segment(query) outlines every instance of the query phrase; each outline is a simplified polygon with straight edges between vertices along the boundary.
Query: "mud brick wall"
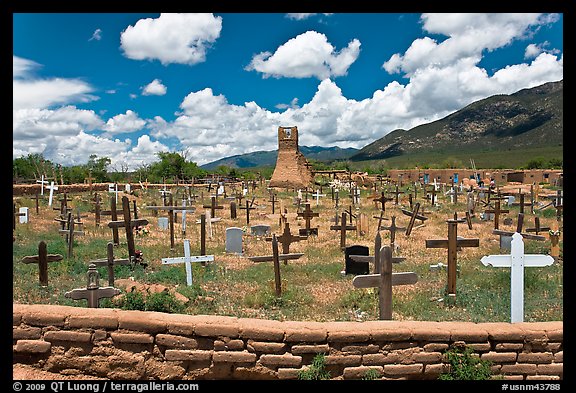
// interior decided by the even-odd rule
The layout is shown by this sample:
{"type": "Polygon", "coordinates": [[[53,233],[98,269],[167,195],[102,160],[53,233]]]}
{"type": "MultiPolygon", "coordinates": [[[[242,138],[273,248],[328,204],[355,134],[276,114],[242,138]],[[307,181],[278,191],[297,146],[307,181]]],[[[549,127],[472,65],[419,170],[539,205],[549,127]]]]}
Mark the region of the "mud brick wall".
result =
{"type": "Polygon", "coordinates": [[[299,151],[298,142],[298,131],[297,127],[290,127],[290,137],[285,138],[285,129],[282,127],[278,127],[278,154],[275,168],[270,181],[269,187],[288,188],[305,188],[309,186],[313,179],[312,173],[307,166],[307,161],[304,155],[299,151]]]}
{"type": "Polygon", "coordinates": [[[28,364],[43,370],[70,375],[92,375],[112,379],[144,380],[197,379],[298,379],[298,371],[307,369],[317,353],[325,353],[326,367],[333,379],[362,379],[370,368],[375,370],[381,379],[436,379],[440,373],[446,370],[445,351],[454,346],[465,345],[472,347],[480,358],[492,361],[493,373],[510,380],[563,380],[563,321],[534,323],[514,323],[428,322],[406,321],[325,322],[280,321],[205,315],[183,315],[101,308],[95,309],[67,306],[13,304],[13,363],[28,364]]]}

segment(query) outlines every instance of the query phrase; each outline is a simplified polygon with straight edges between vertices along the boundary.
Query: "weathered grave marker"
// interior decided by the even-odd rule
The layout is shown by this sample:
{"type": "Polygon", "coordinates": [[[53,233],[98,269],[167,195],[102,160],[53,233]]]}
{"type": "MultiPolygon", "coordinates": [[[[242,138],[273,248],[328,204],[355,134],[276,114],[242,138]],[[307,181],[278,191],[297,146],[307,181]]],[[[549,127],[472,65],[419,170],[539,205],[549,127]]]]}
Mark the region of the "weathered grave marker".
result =
{"type": "Polygon", "coordinates": [[[353,245],[345,248],[345,269],[344,274],[355,274],[353,275],[362,274],[369,274],[369,262],[362,260],[353,258],[352,256],[369,256],[369,248],[365,246],[361,245],[353,245]]]}
{"type": "Polygon", "coordinates": [[[472,239],[458,238],[457,233],[457,228],[458,220],[447,220],[448,228],[448,239],[439,239],[425,240],[426,248],[443,248],[447,249],[448,281],[448,294],[455,296],[456,292],[457,257],[457,250],[461,247],[479,247],[479,239],[472,239]]]}
{"type": "Polygon", "coordinates": [[[216,217],[216,210],[223,209],[224,207],[220,205],[217,204],[216,196],[211,196],[211,204],[209,205],[203,205],[203,208],[210,208],[211,217],[216,217]]]}
{"type": "Polygon", "coordinates": [[[524,244],[522,235],[519,233],[512,234],[511,253],[508,255],[492,255],[481,257],[481,263],[486,266],[499,267],[507,267],[511,268],[511,323],[523,322],[524,318],[524,267],[541,267],[553,265],[554,259],[551,255],[528,254],[524,254],[524,244]]]}
{"type": "Polygon", "coordinates": [[[226,234],[225,249],[226,253],[230,253],[242,255],[243,251],[242,242],[243,232],[241,228],[235,227],[226,228],[226,234]]]}
{"type": "Polygon", "coordinates": [[[511,246],[512,237],[514,233],[519,233],[524,237],[522,238],[540,241],[544,241],[546,237],[539,235],[535,235],[524,233],[522,232],[524,217],[524,213],[519,213],[518,218],[516,231],[506,231],[498,229],[495,229],[491,232],[500,236],[500,248],[503,249],[509,250],[511,246]]]}
{"type": "Polygon", "coordinates": [[[378,259],[378,273],[366,275],[359,275],[353,278],[352,284],[357,288],[378,288],[379,308],[379,320],[392,320],[392,287],[396,285],[404,285],[415,284],[418,280],[416,273],[410,272],[396,273],[392,273],[392,266],[393,260],[391,247],[387,246],[383,246],[379,251],[380,255],[378,259]]]}
{"type": "Polygon", "coordinates": [[[87,275],[88,279],[87,287],[74,289],[65,293],[65,297],[75,300],[79,300],[86,299],[89,308],[99,308],[99,300],[103,298],[110,298],[119,294],[120,294],[120,290],[113,287],[99,287],[99,274],[94,264],[90,264],[89,266],[87,275]]]}
{"type": "Polygon", "coordinates": [[[247,199],[245,202],[245,206],[240,207],[240,209],[242,209],[246,210],[246,222],[248,226],[250,222],[250,210],[252,210],[256,209],[253,205],[255,198],[254,196],[250,202],[247,199]]]}
{"type": "Polygon", "coordinates": [[[260,225],[255,225],[251,226],[251,235],[259,237],[264,236],[266,236],[270,234],[270,226],[268,225],[258,224],[260,225]]]}
{"type": "Polygon", "coordinates": [[[137,258],[134,240],[134,236],[133,229],[138,226],[148,225],[148,221],[145,219],[136,219],[132,220],[131,217],[129,201],[127,196],[122,196],[123,216],[123,220],[113,221],[108,222],[108,227],[113,228],[124,228],[126,236],[128,249],[129,257],[133,265],[137,262],[137,258]]]}
{"type": "Polygon", "coordinates": [[[403,230],[408,228],[404,227],[400,227],[396,226],[396,217],[392,215],[391,220],[391,225],[388,227],[382,226],[378,229],[382,230],[386,230],[390,231],[390,245],[392,249],[393,253],[396,248],[395,243],[395,235],[398,230],[403,230]]]}
{"type": "Polygon", "coordinates": [[[536,235],[539,235],[539,233],[544,231],[548,231],[552,228],[544,226],[542,226],[540,224],[540,220],[538,216],[535,216],[534,219],[535,223],[535,227],[533,228],[526,228],[525,232],[535,232],[536,235]]]}
{"type": "MultiPolygon", "coordinates": [[[[171,248],[173,251],[175,245],[174,230],[174,211],[195,211],[195,207],[191,207],[183,206],[173,206],[173,198],[172,194],[169,194],[169,204],[164,206],[148,206],[145,208],[155,210],[166,210],[168,213],[168,220],[170,232],[170,240],[171,248]]],[[[159,223],[160,225],[160,218],[159,223]]]]}
{"type": "Polygon", "coordinates": [[[386,202],[391,201],[394,199],[389,197],[385,196],[385,194],[382,190],[381,195],[379,198],[374,198],[373,201],[376,202],[380,202],[381,204],[381,209],[384,213],[385,211],[385,206],[386,202]]]}
{"type": "Polygon", "coordinates": [[[192,278],[192,267],[191,263],[196,262],[209,262],[214,261],[214,255],[190,256],[190,239],[184,239],[184,257],[162,258],[162,264],[166,265],[169,264],[177,264],[184,263],[185,265],[187,280],[187,286],[192,286],[193,283],[192,278]]]}
{"type": "Polygon", "coordinates": [[[425,223],[423,222],[429,218],[422,215],[418,213],[418,212],[420,208],[420,204],[418,201],[415,205],[413,212],[406,209],[401,209],[401,212],[406,215],[411,217],[409,223],[408,227],[406,229],[405,236],[409,236],[414,227],[415,220],[418,219],[423,223],[425,223]]]}
{"type": "Polygon", "coordinates": [[[272,261],[274,265],[275,287],[275,292],[276,296],[281,296],[281,288],[280,265],[279,260],[290,260],[299,259],[304,253],[288,254],[279,254],[278,247],[278,242],[275,234],[273,234],[272,245],[273,256],[262,256],[248,257],[251,261],[256,262],[267,262],[272,261]]]}
{"type": "Polygon", "coordinates": [[[318,228],[311,228],[311,220],[315,217],[319,217],[319,213],[313,212],[310,208],[310,203],[306,203],[306,207],[304,211],[297,213],[297,216],[304,218],[305,222],[305,228],[299,230],[300,235],[308,236],[313,235],[318,235],[318,228]]]}
{"type": "Polygon", "coordinates": [[[21,262],[27,264],[36,263],[39,267],[39,282],[42,287],[48,286],[48,263],[62,260],[63,256],[59,254],[47,254],[47,246],[44,241],[40,241],[38,248],[38,255],[34,256],[26,256],[21,259],[21,262]]]}
{"type": "MultiPolygon", "coordinates": [[[[289,248],[290,244],[294,242],[299,242],[297,241],[305,240],[309,237],[306,236],[294,235],[291,234],[289,224],[287,221],[284,225],[283,233],[277,237],[278,242],[282,244],[282,254],[290,254],[289,248]]],[[[273,237],[267,237],[265,241],[272,241],[273,237]]],[[[287,260],[285,260],[284,263],[287,264],[287,260]]]]}
{"type": "Polygon", "coordinates": [[[50,186],[45,188],[50,190],[48,206],[52,207],[53,195],[55,190],[58,190],[58,187],[54,185],[54,181],[51,181],[50,186]]]}
{"type": "Polygon", "coordinates": [[[96,266],[106,266],[108,270],[108,285],[113,288],[114,285],[115,275],[114,270],[114,266],[119,265],[131,265],[130,260],[128,259],[114,259],[114,245],[112,242],[108,242],[107,247],[107,258],[103,259],[93,260],[88,263],[93,264],[96,266]]]}
{"type": "Polygon", "coordinates": [[[349,230],[356,230],[357,228],[356,226],[348,225],[346,225],[347,220],[346,217],[346,212],[342,212],[341,221],[340,225],[334,225],[330,226],[330,230],[336,230],[340,231],[340,247],[343,251],[346,247],[346,231],[349,230]]]}
{"type": "Polygon", "coordinates": [[[501,199],[496,198],[494,204],[495,202],[495,207],[492,209],[488,209],[483,212],[485,213],[494,214],[494,229],[499,229],[499,218],[501,214],[509,213],[509,210],[507,210],[501,209],[501,199]]]}

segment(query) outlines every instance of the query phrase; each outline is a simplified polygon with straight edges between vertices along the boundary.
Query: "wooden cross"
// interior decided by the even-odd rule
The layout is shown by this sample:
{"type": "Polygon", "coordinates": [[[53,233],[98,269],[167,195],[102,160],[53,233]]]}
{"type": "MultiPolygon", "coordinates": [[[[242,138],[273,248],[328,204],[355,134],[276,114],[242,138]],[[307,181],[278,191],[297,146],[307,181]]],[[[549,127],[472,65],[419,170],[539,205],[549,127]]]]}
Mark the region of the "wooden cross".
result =
{"type": "Polygon", "coordinates": [[[387,227],[379,227],[379,230],[386,230],[390,231],[390,245],[393,252],[395,249],[395,237],[396,231],[407,229],[404,227],[397,227],[396,224],[396,217],[392,215],[391,220],[391,226],[387,227]]]}
{"type": "Polygon", "coordinates": [[[42,173],[41,178],[41,180],[36,180],[36,183],[40,183],[41,193],[42,197],[44,194],[44,184],[48,184],[49,183],[48,181],[44,179],[44,175],[42,173]]]}
{"type": "Polygon", "coordinates": [[[535,227],[533,228],[526,228],[526,232],[535,232],[536,235],[543,231],[548,231],[552,228],[543,226],[545,227],[540,226],[540,220],[538,216],[535,216],[534,219],[535,223],[535,227]]]}
{"type": "Polygon", "coordinates": [[[211,213],[211,217],[216,217],[216,210],[225,208],[222,206],[217,204],[216,196],[211,196],[211,204],[209,205],[203,205],[203,208],[210,208],[211,213]]]}
{"type": "Polygon", "coordinates": [[[391,247],[387,246],[383,246],[379,251],[379,256],[377,269],[377,273],[366,275],[358,275],[353,278],[352,283],[355,288],[378,288],[379,308],[379,320],[392,320],[392,287],[396,285],[405,285],[414,284],[419,280],[415,272],[392,273],[392,266],[393,260],[391,247]]]}
{"type": "Polygon", "coordinates": [[[479,247],[479,239],[472,239],[458,238],[457,233],[457,228],[458,220],[447,220],[448,228],[448,239],[439,239],[425,240],[426,248],[443,248],[447,249],[448,283],[448,294],[455,296],[456,292],[457,255],[458,248],[463,247],[479,247]]]}
{"type": "Polygon", "coordinates": [[[59,254],[47,254],[47,246],[44,241],[40,241],[38,248],[38,255],[34,256],[26,256],[21,259],[21,262],[26,264],[37,263],[39,267],[39,281],[40,285],[44,287],[48,286],[48,262],[54,262],[62,260],[63,256],[59,254]]]}
{"type": "Polygon", "coordinates": [[[306,203],[306,207],[304,211],[302,212],[297,213],[297,216],[300,217],[304,218],[306,223],[305,227],[305,231],[306,235],[310,235],[312,231],[310,225],[310,221],[315,217],[319,217],[319,213],[315,212],[313,212],[310,208],[310,203],[306,203]]]}
{"type": "Polygon", "coordinates": [[[75,221],[72,212],[68,212],[68,216],[66,220],[60,219],[55,219],[56,221],[60,221],[64,223],[66,228],[58,230],[60,234],[66,234],[66,241],[68,246],[68,250],[67,257],[71,258],[73,254],[73,247],[74,235],[82,235],[86,234],[82,231],[74,231],[75,224],[82,225],[83,223],[79,221],[75,221]]]}
{"type": "Polygon", "coordinates": [[[411,217],[409,224],[406,230],[406,236],[410,235],[412,230],[414,227],[415,220],[418,219],[423,223],[424,221],[428,219],[428,217],[426,217],[418,213],[418,212],[420,208],[420,204],[421,203],[417,202],[413,211],[410,211],[405,209],[401,209],[402,213],[406,215],[411,217]]]}
{"type": "Polygon", "coordinates": [[[115,278],[114,269],[114,265],[129,265],[131,264],[129,259],[114,259],[114,245],[112,242],[108,242],[107,247],[107,259],[99,259],[88,262],[97,266],[106,266],[108,270],[108,282],[110,287],[113,287],[115,278]]]}
{"type": "Polygon", "coordinates": [[[393,200],[393,198],[386,197],[384,191],[382,191],[381,194],[382,195],[378,198],[374,198],[373,201],[376,202],[380,202],[382,207],[381,208],[382,211],[385,212],[385,206],[386,202],[393,200]]]}
{"type": "Polygon", "coordinates": [[[145,219],[136,219],[132,220],[131,217],[129,201],[127,196],[122,196],[123,216],[123,220],[113,221],[108,222],[108,227],[113,228],[124,228],[125,230],[127,242],[129,257],[132,263],[135,264],[137,260],[134,238],[133,228],[137,226],[147,225],[149,222],[145,219]]]}
{"type": "Polygon", "coordinates": [[[430,194],[431,194],[431,199],[430,197],[431,205],[432,206],[434,206],[436,203],[436,196],[437,190],[436,185],[433,185],[432,189],[431,190],[427,190],[425,187],[426,197],[430,194]]]}
{"type": "Polygon", "coordinates": [[[269,202],[271,202],[272,206],[272,214],[275,214],[275,204],[279,202],[278,201],[276,198],[276,194],[273,192],[270,193],[270,198],[269,202]]]}
{"type": "Polygon", "coordinates": [[[299,259],[304,253],[283,254],[279,254],[278,249],[278,241],[275,234],[273,234],[272,242],[272,246],[273,256],[262,256],[248,257],[251,261],[256,262],[267,262],[272,261],[274,265],[275,287],[275,292],[276,296],[281,296],[281,288],[280,265],[279,260],[290,260],[299,259]]]}
{"type": "Polygon", "coordinates": [[[166,210],[168,213],[170,236],[171,250],[175,249],[174,248],[174,211],[195,211],[195,207],[179,206],[173,206],[173,195],[169,193],[169,204],[165,206],[147,206],[146,209],[159,210],[166,210]]]}
{"type": "MultiPolygon", "coordinates": [[[[305,240],[309,237],[306,236],[294,235],[291,234],[289,224],[287,221],[284,225],[284,229],[282,234],[277,237],[278,242],[282,244],[282,254],[290,254],[289,248],[290,244],[294,242],[299,242],[297,241],[305,240]]],[[[268,237],[264,240],[268,241],[272,241],[273,237],[268,237]]],[[[285,260],[284,263],[287,264],[287,260],[285,260]]]]}
{"type": "Polygon", "coordinates": [[[501,209],[501,199],[495,199],[495,207],[492,209],[488,209],[483,212],[485,213],[494,214],[494,229],[499,229],[499,220],[500,214],[507,213],[509,213],[509,210],[507,210],[501,209]]]}
{"type": "Polygon", "coordinates": [[[178,264],[183,263],[185,264],[187,280],[187,286],[192,286],[192,262],[207,262],[214,261],[214,255],[190,256],[190,239],[184,239],[184,257],[162,258],[162,264],[178,264]]]}
{"type": "Polygon", "coordinates": [[[58,187],[54,185],[54,181],[51,181],[51,182],[50,186],[45,187],[50,190],[49,199],[49,201],[48,206],[52,206],[53,196],[54,191],[59,189],[58,188],[58,187]]]}
{"type": "Polygon", "coordinates": [[[39,194],[37,193],[35,193],[35,197],[34,197],[30,199],[35,199],[35,207],[36,213],[38,216],[39,212],[39,194]]]}
{"type": "Polygon", "coordinates": [[[353,221],[351,220],[354,218],[356,218],[356,216],[352,211],[352,206],[350,205],[348,209],[344,211],[348,214],[349,220],[350,225],[351,225],[353,221]]]}
{"type": "Polygon", "coordinates": [[[382,215],[384,215],[384,211],[380,211],[380,216],[374,216],[372,217],[378,220],[378,222],[377,226],[376,231],[379,231],[381,227],[383,219],[384,220],[390,220],[382,215]]]}
{"type": "Polygon", "coordinates": [[[553,265],[554,259],[551,255],[524,254],[524,247],[523,236],[517,232],[512,235],[511,252],[509,255],[492,255],[481,257],[481,263],[486,266],[511,268],[511,323],[523,322],[524,318],[524,267],[541,267],[553,265]]]}
{"type": "Polygon", "coordinates": [[[316,206],[320,205],[319,204],[319,198],[322,197],[326,196],[325,194],[321,194],[321,191],[319,190],[317,190],[315,194],[311,194],[316,198],[316,206]]]}
{"type": "Polygon", "coordinates": [[[520,213],[524,213],[524,210],[525,206],[530,206],[533,204],[529,202],[525,202],[525,195],[520,189],[519,196],[519,202],[516,202],[512,203],[512,206],[519,206],[519,211],[520,213]]]}
{"type": "Polygon", "coordinates": [[[397,184],[395,187],[395,191],[393,192],[395,195],[395,205],[398,205],[399,203],[399,194],[404,194],[404,191],[399,191],[399,187],[397,184]]]}
{"type": "Polygon", "coordinates": [[[89,172],[89,175],[87,179],[89,183],[89,195],[92,195],[92,180],[94,180],[91,175],[91,169],[89,172]]]}
{"type": "Polygon", "coordinates": [[[256,209],[256,208],[252,206],[254,202],[255,198],[254,196],[250,202],[247,199],[245,202],[245,206],[241,206],[240,209],[245,209],[246,211],[246,221],[248,226],[250,222],[250,210],[252,210],[256,209]]]}
{"type": "Polygon", "coordinates": [[[348,225],[346,225],[347,220],[346,219],[346,212],[342,212],[341,221],[340,225],[334,225],[330,226],[331,231],[332,230],[339,230],[340,232],[340,247],[342,250],[346,248],[346,231],[349,230],[356,230],[357,228],[356,226],[348,225]]]}
{"type": "Polygon", "coordinates": [[[65,293],[65,297],[77,300],[86,299],[89,308],[99,308],[99,300],[102,298],[109,298],[120,294],[120,290],[113,287],[99,287],[99,277],[95,264],[90,264],[88,271],[88,286],[85,288],[80,288],[74,289],[65,293]]]}
{"type": "Polygon", "coordinates": [[[493,230],[493,234],[496,234],[502,236],[513,236],[514,233],[520,233],[523,237],[524,238],[533,240],[544,241],[546,237],[539,235],[533,235],[525,233],[522,232],[524,218],[524,214],[519,212],[518,216],[517,227],[515,232],[507,231],[496,229],[493,230]]]}
{"type": "Polygon", "coordinates": [[[450,190],[445,194],[451,196],[452,202],[452,203],[456,204],[459,202],[457,201],[458,195],[463,195],[463,193],[459,191],[458,190],[457,186],[453,185],[450,190]]]}

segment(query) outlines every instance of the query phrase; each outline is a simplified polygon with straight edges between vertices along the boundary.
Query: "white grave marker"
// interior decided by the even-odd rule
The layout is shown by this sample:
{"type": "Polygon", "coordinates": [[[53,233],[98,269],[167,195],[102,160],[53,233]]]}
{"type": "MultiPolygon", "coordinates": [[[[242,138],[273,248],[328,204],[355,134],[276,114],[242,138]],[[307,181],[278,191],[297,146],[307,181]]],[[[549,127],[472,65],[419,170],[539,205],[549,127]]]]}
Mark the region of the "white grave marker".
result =
{"type": "Polygon", "coordinates": [[[522,235],[517,232],[512,235],[511,250],[511,254],[507,255],[495,255],[485,256],[481,258],[481,262],[486,266],[490,265],[494,267],[511,267],[511,323],[523,322],[524,316],[523,305],[524,307],[524,267],[541,267],[553,265],[554,259],[551,255],[529,254],[524,254],[524,244],[522,235]]]}
{"type": "Polygon", "coordinates": [[[29,208],[27,207],[20,207],[19,209],[19,213],[21,213],[19,217],[19,223],[23,224],[24,223],[28,223],[28,214],[29,208]]]}
{"type": "Polygon", "coordinates": [[[320,205],[319,204],[319,198],[322,197],[327,196],[324,194],[320,194],[320,192],[318,189],[315,194],[312,194],[313,197],[316,197],[316,206],[320,205]]]}
{"type": "Polygon", "coordinates": [[[41,180],[36,180],[36,183],[40,183],[41,185],[41,194],[43,197],[44,193],[44,184],[48,184],[49,182],[46,180],[44,180],[44,175],[42,175],[41,178],[41,180]]]}
{"type": "Polygon", "coordinates": [[[115,199],[117,203],[118,201],[118,193],[122,192],[117,190],[119,189],[118,188],[117,183],[113,183],[115,184],[109,184],[108,188],[108,192],[111,193],[115,193],[115,199]]]}
{"type": "Polygon", "coordinates": [[[49,187],[45,187],[50,190],[49,199],[49,201],[48,206],[52,206],[53,196],[53,194],[54,190],[58,190],[58,187],[54,185],[54,181],[51,181],[51,183],[49,187]]]}
{"type": "Polygon", "coordinates": [[[187,282],[187,286],[192,286],[192,262],[207,262],[214,261],[214,255],[194,256],[190,255],[190,239],[184,239],[184,257],[162,258],[162,264],[175,264],[184,263],[186,268],[187,282]]]}

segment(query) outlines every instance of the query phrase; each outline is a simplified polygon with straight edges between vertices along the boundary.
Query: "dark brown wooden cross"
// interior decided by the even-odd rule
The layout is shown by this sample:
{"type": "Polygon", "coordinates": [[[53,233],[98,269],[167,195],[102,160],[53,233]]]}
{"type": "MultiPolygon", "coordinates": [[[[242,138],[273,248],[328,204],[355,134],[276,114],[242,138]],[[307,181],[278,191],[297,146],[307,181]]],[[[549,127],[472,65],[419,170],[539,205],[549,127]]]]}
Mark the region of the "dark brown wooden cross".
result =
{"type": "MultiPolygon", "coordinates": [[[[278,242],[282,244],[282,254],[290,254],[289,247],[292,242],[297,242],[302,240],[306,240],[309,236],[292,235],[290,231],[289,223],[287,221],[284,225],[284,229],[281,235],[277,237],[278,242]]],[[[272,241],[274,237],[266,237],[265,241],[272,241]]],[[[289,260],[284,260],[285,266],[289,260]]]]}
{"type": "Polygon", "coordinates": [[[396,250],[395,249],[395,235],[398,230],[403,230],[408,228],[404,227],[400,227],[396,226],[396,217],[392,215],[391,220],[391,225],[388,227],[382,226],[378,229],[382,230],[386,230],[390,231],[390,246],[392,247],[392,251],[396,250]]]}
{"type": "Polygon", "coordinates": [[[55,220],[63,223],[65,229],[60,229],[59,232],[61,234],[65,234],[65,239],[68,246],[68,250],[67,257],[71,258],[73,254],[73,244],[75,235],[84,235],[85,233],[80,230],[75,231],[75,225],[80,225],[84,224],[80,221],[76,221],[73,216],[72,212],[68,212],[67,219],[65,220],[57,218],[55,220]]]}
{"type": "Polygon", "coordinates": [[[319,217],[319,213],[315,212],[312,211],[310,207],[310,203],[306,203],[306,207],[304,211],[302,212],[297,213],[297,216],[300,217],[304,218],[306,223],[305,226],[305,231],[306,235],[310,235],[312,231],[311,230],[311,220],[315,217],[319,217]]]}
{"type": "Polygon", "coordinates": [[[137,262],[137,258],[135,246],[133,229],[138,226],[147,225],[149,222],[145,219],[136,219],[132,220],[131,217],[129,201],[127,196],[122,196],[123,216],[123,220],[113,221],[108,222],[108,228],[124,228],[125,230],[127,242],[129,257],[130,260],[133,265],[137,262]]]}
{"type": "Polygon", "coordinates": [[[447,289],[449,295],[455,295],[456,293],[457,256],[458,249],[462,247],[479,247],[479,239],[474,239],[458,238],[457,233],[457,228],[458,220],[447,220],[448,228],[448,239],[437,239],[425,240],[426,248],[443,248],[447,249],[448,284],[447,289]]]}
{"type": "Polygon", "coordinates": [[[399,194],[404,194],[404,191],[399,191],[399,187],[397,184],[395,187],[395,191],[391,192],[394,194],[395,194],[395,205],[398,205],[399,203],[399,194]]]}
{"type": "Polygon", "coordinates": [[[100,204],[101,202],[101,198],[99,194],[95,193],[93,198],[90,200],[92,200],[94,204],[94,209],[95,210],[91,211],[95,213],[95,224],[98,228],[100,226],[101,212],[101,208],[100,204]]]}
{"type": "Polygon", "coordinates": [[[35,193],[35,197],[32,199],[35,199],[35,207],[36,213],[38,216],[39,212],[39,201],[40,197],[38,193],[35,193]]]}
{"type": "Polygon", "coordinates": [[[393,199],[393,198],[385,196],[385,194],[383,190],[380,197],[376,198],[373,199],[374,202],[380,202],[381,204],[381,209],[384,213],[385,211],[385,206],[386,202],[394,200],[393,199]]]}
{"type": "Polygon", "coordinates": [[[425,188],[426,198],[430,193],[431,195],[431,199],[430,197],[431,205],[433,206],[435,205],[436,199],[436,193],[437,193],[435,184],[434,186],[433,184],[431,190],[429,190],[425,188]]]}
{"type": "Polygon", "coordinates": [[[169,225],[170,233],[170,238],[171,250],[173,250],[175,246],[174,229],[174,224],[175,220],[174,217],[175,211],[189,211],[194,212],[196,208],[191,206],[173,206],[173,195],[169,193],[168,198],[168,204],[164,206],[148,206],[145,208],[158,211],[159,210],[164,210],[168,212],[169,225]]]}
{"type": "Polygon", "coordinates": [[[272,206],[272,214],[275,214],[275,204],[278,203],[278,199],[276,199],[276,194],[273,192],[270,193],[270,198],[269,202],[271,202],[272,206]]]}
{"type": "Polygon", "coordinates": [[[538,216],[535,216],[534,219],[535,223],[535,227],[533,228],[526,228],[526,232],[535,232],[536,236],[537,235],[541,232],[546,231],[548,231],[552,228],[544,226],[540,226],[540,220],[538,216]]]}
{"type": "Polygon", "coordinates": [[[87,287],[74,289],[65,293],[65,297],[75,300],[79,300],[86,299],[89,308],[99,308],[99,300],[102,298],[109,298],[120,294],[120,290],[112,287],[100,287],[98,273],[94,264],[90,264],[88,271],[89,282],[87,287]],[[90,277],[97,277],[91,280],[90,277]]]}
{"type": "Polygon", "coordinates": [[[59,254],[47,254],[47,246],[45,242],[41,241],[38,247],[38,255],[34,256],[26,256],[21,259],[21,262],[27,264],[36,263],[39,267],[39,281],[40,285],[44,287],[48,286],[48,262],[54,262],[62,260],[63,256],[59,254]]]}
{"type": "Polygon", "coordinates": [[[524,213],[519,213],[518,216],[517,224],[515,232],[513,231],[506,231],[498,229],[494,229],[492,233],[502,236],[512,236],[516,232],[522,235],[523,238],[528,239],[542,241],[546,240],[545,236],[537,235],[539,234],[534,235],[522,232],[524,219],[524,213]]]}
{"type": "Polygon", "coordinates": [[[497,198],[496,197],[494,202],[495,206],[494,208],[485,210],[484,213],[493,214],[494,214],[494,229],[499,229],[499,218],[501,214],[509,213],[509,210],[507,210],[501,209],[501,199],[497,198]]]}
{"type": "Polygon", "coordinates": [[[384,211],[380,211],[380,216],[374,216],[372,217],[378,220],[378,222],[377,226],[376,231],[379,231],[381,227],[383,219],[384,220],[389,220],[389,218],[384,217],[384,211]]]}
{"type": "Polygon", "coordinates": [[[518,195],[519,197],[519,202],[516,202],[512,203],[512,206],[519,206],[519,211],[520,213],[524,213],[524,210],[525,206],[530,206],[533,204],[530,202],[525,202],[525,194],[520,190],[518,195]]]}
{"type": "Polygon", "coordinates": [[[301,253],[285,254],[279,254],[278,245],[278,241],[275,234],[273,234],[272,242],[272,246],[273,256],[260,256],[248,257],[251,261],[256,262],[267,262],[272,261],[274,265],[275,287],[275,292],[276,296],[281,296],[282,291],[281,288],[280,265],[280,260],[291,260],[298,259],[305,254],[301,253]]]}
{"type": "Polygon", "coordinates": [[[346,212],[342,212],[341,218],[340,225],[332,225],[330,226],[330,230],[336,230],[340,231],[340,247],[342,250],[346,248],[346,231],[349,230],[356,230],[357,228],[356,226],[348,225],[346,225],[347,220],[346,217],[346,212]]]}
{"type": "Polygon", "coordinates": [[[245,206],[241,206],[240,209],[242,209],[246,210],[246,220],[248,226],[250,222],[250,210],[252,210],[256,209],[253,205],[255,198],[254,196],[251,201],[246,200],[245,202],[245,206]]]}
{"type": "Polygon", "coordinates": [[[211,204],[209,205],[203,205],[203,208],[210,208],[211,214],[211,218],[215,218],[216,216],[216,210],[223,209],[224,207],[220,205],[217,204],[216,196],[211,196],[211,204]]]}
{"type": "Polygon", "coordinates": [[[103,259],[93,260],[88,263],[93,264],[96,266],[106,266],[108,269],[108,285],[113,288],[114,285],[115,275],[114,270],[114,266],[119,265],[131,265],[130,259],[114,259],[114,245],[112,242],[108,242],[107,247],[107,258],[103,259]]]}
{"type": "Polygon", "coordinates": [[[408,236],[410,235],[412,230],[414,227],[415,220],[418,219],[423,223],[424,221],[428,219],[428,217],[426,217],[418,213],[418,212],[420,208],[420,204],[418,201],[415,205],[414,210],[410,211],[406,209],[401,209],[401,212],[406,215],[411,217],[409,223],[408,228],[407,226],[405,235],[408,236]]]}
{"type": "Polygon", "coordinates": [[[415,284],[418,280],[418,276],[413,272],[392,273],[392,266],[393,260],[391,247],[387,246],[382,246],[379,251],[379,257],[375,267],[376,273],[367,275],[358,275],[354,277],[352,282],[354,287],[359,288],[378,288],[379,308],[379,320],[392,320],[392,287],[398,285],[404,285],[415,284]]]}
{"type": "Polygon", "coordinates": [[[353,221],[352,219],[357,217],[356,216],[352,211],[352,206],[350,205],[348,209],[344,211],[346,212],[348,217],[349,217],[349,221],[350,225],[351,225],[353,221]]]}

